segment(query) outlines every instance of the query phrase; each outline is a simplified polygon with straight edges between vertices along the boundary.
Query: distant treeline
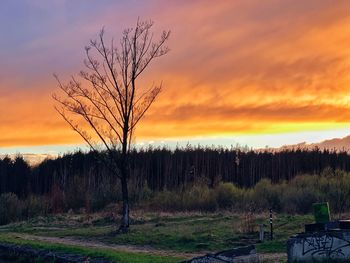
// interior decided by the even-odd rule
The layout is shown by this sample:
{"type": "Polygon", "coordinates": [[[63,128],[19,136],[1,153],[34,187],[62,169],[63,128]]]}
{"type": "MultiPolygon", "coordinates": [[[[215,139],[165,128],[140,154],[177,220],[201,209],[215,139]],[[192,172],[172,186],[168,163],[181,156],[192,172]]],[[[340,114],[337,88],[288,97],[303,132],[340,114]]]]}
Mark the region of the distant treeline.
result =
{"type": "MultiPolygon", "coordinates": [[[[184,189],[200,180],[207,182],[209,187],[214,187],[220,182],[230,182],[240,187],[247,188],[252,187],[263,178],[267,178],[273,183],[290,180],[299,174],[318,174],[327,167],[346,171],[350,171],[350,155],[345,152],[323,151],[316,149],[311,151],[303,150],[288,150],[277,152],[264,152],[246,151],[234,149],[188,147],[174,150],[164,149],[156,149],[136,150],[131,153],[130,160],[130,191],[137,191],[146,187],[154,192],[166,190],[170,191],[184,189]]],[[[88,152],[90,153],[77,152],[72,154],[67,154],[54,160],[47,160],[34,167],[30,167],[20,156],[13,160],[6,158],[0,160],[0,193],[10,192],[14,193],[21,198],[25,198],[29,195],[45,195],[57,191],[62,192],[66,195],[76,195],[80,192],[92,194],[98,193],[117,192],[119,182],[100,160],[102,153],[88,152]]]]}

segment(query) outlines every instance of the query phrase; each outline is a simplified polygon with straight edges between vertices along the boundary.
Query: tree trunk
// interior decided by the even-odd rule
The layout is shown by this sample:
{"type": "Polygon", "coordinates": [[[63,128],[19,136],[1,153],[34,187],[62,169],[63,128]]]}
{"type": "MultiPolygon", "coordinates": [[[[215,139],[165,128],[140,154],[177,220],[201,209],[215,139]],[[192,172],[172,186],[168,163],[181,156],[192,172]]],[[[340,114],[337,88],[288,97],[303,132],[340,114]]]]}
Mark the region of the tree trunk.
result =
{"type": "MultiPolygon", "coordinates": [[[[128,126],[127,124],[124,128],[123,137],[122,149],[121,164],[121,180],[122,192],[123,208],[122,213],[121,224],[119,228],[119,232],[124,233],[128,232],[129,226],[129,206],[128,185],[129,169],[128,164],[129,166],[128,159],[128,126]]],[[[128,123],[128,119],[127,122],[125,123],[128,123]]]]}
{"type": "Polygon", "coordinates": [[[121,224],[119,228],[119,231],[122,232],[127,232],[129,228],[129,208],[128,189],[126,173],[126,170],[125,173],[123,173],[121,180],[122,190],[123,208],[122,213],[121,224]]]}

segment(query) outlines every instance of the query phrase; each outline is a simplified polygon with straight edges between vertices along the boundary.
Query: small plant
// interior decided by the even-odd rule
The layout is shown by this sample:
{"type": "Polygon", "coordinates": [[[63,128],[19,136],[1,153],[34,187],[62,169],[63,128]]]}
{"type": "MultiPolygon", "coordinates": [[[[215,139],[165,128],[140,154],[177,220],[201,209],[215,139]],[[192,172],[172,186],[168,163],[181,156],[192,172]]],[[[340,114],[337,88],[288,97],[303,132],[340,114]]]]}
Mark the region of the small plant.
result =
{"type": "Polygon", "coordinates": [[[243,214],[243,217],[241,223],[240,229],[241,233],[246,234],[252,233],[256,232],[256,218],[254,213],[250,211],[248,212],[243,214]]]}

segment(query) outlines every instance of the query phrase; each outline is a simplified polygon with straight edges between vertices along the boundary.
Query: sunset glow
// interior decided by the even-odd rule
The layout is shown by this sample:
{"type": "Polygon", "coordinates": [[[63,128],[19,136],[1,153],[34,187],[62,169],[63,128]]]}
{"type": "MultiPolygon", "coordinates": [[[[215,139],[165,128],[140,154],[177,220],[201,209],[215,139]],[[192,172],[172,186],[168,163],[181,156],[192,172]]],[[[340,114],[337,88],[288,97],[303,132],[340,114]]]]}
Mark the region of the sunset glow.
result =
{"type": "Polygon", "coordinates": [[[276,144],[276,137],[280,145],[312,140],[314,136],[322,138],[350,135],[350,2],[325,0],[297,1],[292,0],[248,1],[108,1],[28,0],[19,5],[17,1],[5,0],[0,9],[0,31],[2,36],[0,43],[0,148],[33,147],[48,145],[80,145],[84,142],[60,117],[54,110],[51,94],[57,91],[57,83],[51,74],[56,73],[64,80],[83,69],[84,46],[105,26],[107,38],[119,38],[122,29],[133,26],[138,18],[154,20],[156,33],[164,29],[172,30],[169,46],[172,51],[151,65],[139,84],[145,86],[162,81],[164,89],[136,131],[137,142],[162,141],[184,141],[206,143],[246,143],[254,147],[276,144]]]}

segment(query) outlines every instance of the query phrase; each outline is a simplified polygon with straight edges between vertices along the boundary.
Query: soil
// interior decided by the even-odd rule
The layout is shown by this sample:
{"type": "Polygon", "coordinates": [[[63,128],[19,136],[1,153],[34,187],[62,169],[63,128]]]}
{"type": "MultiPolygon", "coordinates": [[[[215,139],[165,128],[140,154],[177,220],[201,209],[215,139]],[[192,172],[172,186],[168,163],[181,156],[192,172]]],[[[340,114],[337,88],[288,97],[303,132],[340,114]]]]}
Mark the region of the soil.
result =
{"type": "Polygon", "coordinates": [[[51,237],[39,236],[24,234],[15,234],[18,238],[30,240],[34,240],[59,244],[96,248],[112,249],[112,250],[129,252],[136,253],[143,253],[156,255],[163,256],[169,256],[180,257],[188,259],[202,255],[207,253],[206,252],[200,253],[188,253],[173,251],[165,250],[161,250],[148,246],[123,245],[109,244],[97,241],[93,241],[89,240],[89,241],[78,239],[66,237],[63,238],[59,237],[51,237]]]}
{"type": "MultiPolygon", "coordinates": [[[[143,253],[162,256],[166,256],[181,257],[185,259],[190,259],[195,257],[202,256],[210,252],[204,251],[196,253],[190,253],[182,252],[167,250],[162,250],[154,248],[150,246],[121,245],[113,244],[109,244],[97,241],[76,239],[77,238],[63,237],[65,238],[57,237],[52,237],[40,236],[25,234],[16,234],[16,236],[22,239],[33,240],[61,244],[94,248],[99,248],[110,249],[118,251],[130,252],[135,253],[143,253]]],[[[286,253],[270,253],[266,254],[259,254],[259,258],[263,261],[273,262],[277,262],[282,259],[286,259],[287,257],[286,253]]]]}

